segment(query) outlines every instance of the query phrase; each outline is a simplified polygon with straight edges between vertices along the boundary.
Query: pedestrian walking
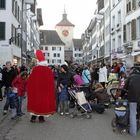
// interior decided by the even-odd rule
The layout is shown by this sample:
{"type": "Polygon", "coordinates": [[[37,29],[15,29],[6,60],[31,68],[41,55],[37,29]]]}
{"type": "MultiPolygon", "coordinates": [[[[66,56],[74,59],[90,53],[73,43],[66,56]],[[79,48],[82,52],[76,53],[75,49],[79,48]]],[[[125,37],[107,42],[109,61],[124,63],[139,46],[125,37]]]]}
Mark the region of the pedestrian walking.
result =
{"type": "Polygon", "coordinates": [[[105,64],[103,64],[105,63],[101,64],[101,66],[99,70],[99,84],[100,82],[105,89],[105,85],[107,82],[107,69],[105,64]]]}

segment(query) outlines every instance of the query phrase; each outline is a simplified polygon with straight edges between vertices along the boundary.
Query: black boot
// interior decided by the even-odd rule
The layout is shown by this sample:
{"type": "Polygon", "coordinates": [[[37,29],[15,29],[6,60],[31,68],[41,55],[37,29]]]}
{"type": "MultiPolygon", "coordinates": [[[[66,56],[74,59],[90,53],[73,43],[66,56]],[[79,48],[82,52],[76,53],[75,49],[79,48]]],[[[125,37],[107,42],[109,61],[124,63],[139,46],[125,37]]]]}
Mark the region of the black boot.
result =
{"type": "Polygon", "coordinates": [[[39,122],[42,122],[40,123],[45,122],[44,116],[39,116],[38,120],[39,118],[39,122]]]}
{"type": "Polygon", "coordinates": [[[30,122],[34,123],[35,121],[36,123],[36,116],[34,115],[32,115],[30,122]]]}

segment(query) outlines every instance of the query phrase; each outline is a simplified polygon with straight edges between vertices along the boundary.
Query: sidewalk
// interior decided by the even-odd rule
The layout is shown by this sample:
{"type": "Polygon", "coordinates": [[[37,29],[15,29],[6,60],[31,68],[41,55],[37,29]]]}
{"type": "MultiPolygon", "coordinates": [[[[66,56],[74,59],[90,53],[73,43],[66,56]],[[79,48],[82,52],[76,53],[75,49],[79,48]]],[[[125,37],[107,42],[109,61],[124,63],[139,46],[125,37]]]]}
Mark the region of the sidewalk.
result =
{"type": "Polygon", "coordinates": [[[5,102],[5,97],[2,102],[1,100],[0,103],[0,124],[4,121],[5,117],[6,119],[9,113],[7,115],[3,115],[3,109],[5,102]]]}

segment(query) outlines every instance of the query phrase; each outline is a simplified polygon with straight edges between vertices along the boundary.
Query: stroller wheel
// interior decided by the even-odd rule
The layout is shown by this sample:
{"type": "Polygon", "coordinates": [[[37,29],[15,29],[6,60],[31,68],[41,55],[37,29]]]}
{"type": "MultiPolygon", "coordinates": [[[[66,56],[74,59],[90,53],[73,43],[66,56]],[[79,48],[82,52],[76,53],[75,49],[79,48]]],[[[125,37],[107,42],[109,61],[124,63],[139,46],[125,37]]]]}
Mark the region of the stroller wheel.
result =
{"type": "Polygon", "coordinates": [[[75,116],[72,112],[70,115],[71,118],[74,118],[75,116]]]}
{"type": "Polygon", "coordinates": [[[125,129],[123,129],[119,132],[122,134],[126,134],[127,132],[127,130],[125,129]]]}
{"type": "Polygon", "coordinates": [[[113,129],[113,132],[116,132],[117,130],[117,128],[115,126],[113,129]]]}
{"type": "Polygon", "coordinates": [[[89,119],[91,119],[92,116],[90,114],[86,114],[86,118],[89,119]]]}
{"type": "Polygon", "coordinates": [[[115,119],[114,117],[111,123],[112,127],[115,128],[117,127],[116,121],[116,117],[115,119]]]}

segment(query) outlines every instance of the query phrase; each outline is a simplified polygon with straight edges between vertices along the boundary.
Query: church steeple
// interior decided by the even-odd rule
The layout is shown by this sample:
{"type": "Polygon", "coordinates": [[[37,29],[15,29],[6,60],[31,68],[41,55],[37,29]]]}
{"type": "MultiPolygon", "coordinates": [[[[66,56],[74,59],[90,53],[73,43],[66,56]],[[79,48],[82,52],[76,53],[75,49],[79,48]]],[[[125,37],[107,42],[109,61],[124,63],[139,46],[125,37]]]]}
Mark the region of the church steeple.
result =
{"type": "Polygon", "coordinates": [[[70,22],[67,18],[67,14],[65,9],[65,5],[64,8],[64,12],[62,16],[62,20],[57,24],[55,25],[58,26],[74,26],[72,27],[76,26],[70,22]]]}
{"type": "Polygon", "coordinates": [[[65,21],[67,18],[67,16],[66,11],[64,6],[64,10],[63,17],[62,17],[65,21]]]}

